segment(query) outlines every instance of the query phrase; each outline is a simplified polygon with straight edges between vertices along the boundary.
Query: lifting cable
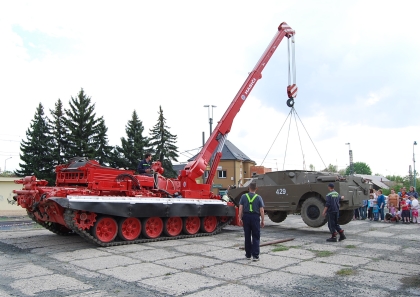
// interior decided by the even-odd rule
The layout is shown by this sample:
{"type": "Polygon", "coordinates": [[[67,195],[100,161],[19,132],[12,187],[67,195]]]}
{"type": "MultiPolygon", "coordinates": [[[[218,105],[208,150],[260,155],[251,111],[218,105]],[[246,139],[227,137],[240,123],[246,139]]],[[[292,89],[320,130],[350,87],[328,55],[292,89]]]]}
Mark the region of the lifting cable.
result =
{"type": "Polygon", "coordinates": [[[296,111],[295,109],[295,114],[298,118],[308,136],[311,141],[311,143],[312,143],[322,162],[326,169],[327,167],[315,145],[311,138],[299,116],[296,111]]]}
{"type": "Polygon", "coordinates": [[[269,149],[262,162],[261,165],[261,167],[264,162],[269,153],[273,146],[282,129],[288,118],[291,114],[292,113],[292,109],[291,109],[283,124],[280,129],[275,138],[269,149]]]}
{"type": "MultiPolygon", "coordinates": [[[[290,116],[289,127],[287,136],[286,145],[284,157],[283,170],[284,170],[285,161],[286,157],[287,150],[289,137],[290,133],[290,128],[292,120],[293,115],[290,116]]],[[[291,113],[293,114],[293,106],[291,109],[291,113]]]]}
{"type": "Polygon", "coordinates": [[[303,148],[301,140],[299,131],[296,118],[296,111],[294,112],[294,116],[297,132],[298,136],[301,149],[302,156],[303,160],[303,170],[306,170],[305,157],[304,158],[303,148]]]}
{"type": "Polygon", "coordinates": [[[274,140],[264,158],[261,164],[261,167],[270,152],[280,133],[289,117],[290,115],[289,129],[286,144],[286,149],[284,157],[283,170],[284,170],[285,161],[288,143],[290,131],[290,127],[292,119],[292,116],[294,116],[298,134],[299,142],[300,143],[303,160],[304,168],[305,166],[305,161],[304,157],[302,144],[298,127],[296,117],[298,118],[304,129],[315,149],[317,153],[325,167],[326,168],[327,168],[321,156],[307,130],[299,116],[296,111],[294,107],[292,105],[291,109],[284,122],[277,134],[274,140]]]}

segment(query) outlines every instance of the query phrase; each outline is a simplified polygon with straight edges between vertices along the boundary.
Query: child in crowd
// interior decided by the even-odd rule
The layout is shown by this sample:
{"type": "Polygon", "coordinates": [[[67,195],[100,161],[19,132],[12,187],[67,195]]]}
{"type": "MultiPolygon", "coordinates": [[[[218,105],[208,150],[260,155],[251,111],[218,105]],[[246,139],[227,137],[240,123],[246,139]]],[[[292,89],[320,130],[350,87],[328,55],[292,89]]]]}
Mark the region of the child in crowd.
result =
{"type": "Polygon", "coordinates": [[[410,214],[409,207],[406,200],[408,198],[403,198],[400,204],[402,213],[402,219],[404,224],[410,224],[410,214]]]}
{"type": "Polygon", "coordinates": [[[396,221],[397,222],[398,222],[402,219],[401,216],[401,211],[399,211],[397,210],[395,215],[396,221]]]}
{"type": "Polygon", "coordinates": [[[390,203],[389,209],[389,213],[393,216],[395,216],[396,212],[396,209],[393,203],[390,203]]]}
{"type": "Polygon", "coordinates": [[[410,197],[411,202],[412,222],[415,223],[420,223],[418,219],[418,212],[419,206],[418,199],[413,196],[410,197]]]}
{"type": "Polygon", "coordinates": [[[370,197],[368,201],[368,217],[371,222],[373,219],[373,209],[374,199],[374,195],[372,194],[369,195],[370,197]]]}
{"type": "Polygon", "coordinates": [[[375,202],[374,200],[373,205],[373,211],[374,221],[378,221],[379,219],[379,207],[376,200],[375,202]]]}

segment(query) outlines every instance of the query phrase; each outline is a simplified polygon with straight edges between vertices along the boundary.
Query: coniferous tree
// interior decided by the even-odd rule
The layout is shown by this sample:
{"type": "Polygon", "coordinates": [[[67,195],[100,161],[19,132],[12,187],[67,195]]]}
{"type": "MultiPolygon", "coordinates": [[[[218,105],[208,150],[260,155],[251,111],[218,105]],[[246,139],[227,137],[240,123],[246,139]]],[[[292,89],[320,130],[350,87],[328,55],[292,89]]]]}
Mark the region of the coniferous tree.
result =
{"type": "Polygon", "coordinates": [[[158,121],[156,125],[150,130],[150,145],[153,150],[154,154],[154,159],[161,160],[162,166],[165,170],[164,175],[168,177],[176,177],[177,173],[173,169],[172,161],[177,161],[178,156],[176,142],[177,136],[170,133],[169,128],[166,124],[166,120],[163,115],[163,111],[160,105],[158,115],[159,113],[158,121]]]}
{"type": "Polygon", "coordinates": [[[65,123],[68,130],[68,147],[66,150],[66,157],[69,159],[78,156],[87,157],[93,159],[95,158],[95,153],[94,138],[98,133],[98,128],[99,120],[96,119],[94,111],[95,105],[91,103],[91,98],[87,96],[82,88],[76,98],[71,97],[69,104],[71,109],[65,110],[66,117],[65,118],[65,123]]]}
{"type": "Polygon", "coordinates": [[[55,166],[66,162],[65,155],[65,151],[68,145],[67,138],[67,130],[66,128],[63,107],[62,103],[59,98],[55,105],[55,109],[53,110],[49,109],[53,119],[49,121],[50,126],[51,134],[53,138],[53,145],[52,149],[53,163],[55,166]]]}
{"type": "Polygon", "coordinates": [[[112,160],[112,151],[113,147],[109,145],[108,144],[108,138],[107,133],[108,129],[105,124],[103,117],[101,117],[98,121],[97,130],[97,134],[95,134],[92,138],[93,143],[91,144],[94,146],[95,150],[95,160],[99,162],[101,165],[105,165],[109,166],[111,164],[112,160]]]}
{"type": "Polygon", "coordinates": [[[139,118],[135,109],[132,114],[132,118],[128,122],[125,128],[127,138],[121,137],[121,147],[117,146],[115,149],[116,159],[114,164],[118,167],[128,168],[129,169],[136,170],[138,164],[140,160],[144,157],[145,151],[149,145],[147,137],[143,136],[144,128],[142,121],[139,118]]]}
{"type": "Polygon", "coordinates": [[[44,109],[41,103],[39,103],[32,121],[26,133],[26,140],[22,140],[20,147],[21,151],[20,158],[24,163],[19,163],[20,169],[16,170],[15,174],[19,176],[29,176],[34,175],[39,179],[46,179],[50,184],[54,184],[55,177],[52,152],[53,142],[48,122],[48,118],[44,115],[44,109]]]}

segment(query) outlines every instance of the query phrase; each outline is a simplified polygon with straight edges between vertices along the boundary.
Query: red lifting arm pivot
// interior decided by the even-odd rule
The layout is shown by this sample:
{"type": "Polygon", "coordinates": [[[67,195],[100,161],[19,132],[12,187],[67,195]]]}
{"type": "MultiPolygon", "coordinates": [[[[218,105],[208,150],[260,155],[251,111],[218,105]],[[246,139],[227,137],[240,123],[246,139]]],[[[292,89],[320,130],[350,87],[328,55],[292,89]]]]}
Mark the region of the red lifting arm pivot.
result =
{"type": "Polygon", "coordinates": [[[280,24],[274,37],[265,51],[234,98],[232,102],[198,155],[193,161],[189,162],[181,173],[179,178],[181,182],[181,190],[190,190],[194,188],[198,190],[197,186],[193,186],[195,179],[203,175],[210,160],[214,152],[216,152],[205,188],[201,188],[200,191],[205,191],[210,189],[219,161],[221,157],[222,151],[227,135],[230,131],[234,119],[247,97],[249,96],[257,81],[262,78],[262,72],[273,54],[284,37],[286,36],[289,41],[288,49],[289,59],[289,84],[287,88],[288,99],[288,104],[296,97],[297,92],[295,68],[294,39],[295,31],[284,22],[280,24]]]}

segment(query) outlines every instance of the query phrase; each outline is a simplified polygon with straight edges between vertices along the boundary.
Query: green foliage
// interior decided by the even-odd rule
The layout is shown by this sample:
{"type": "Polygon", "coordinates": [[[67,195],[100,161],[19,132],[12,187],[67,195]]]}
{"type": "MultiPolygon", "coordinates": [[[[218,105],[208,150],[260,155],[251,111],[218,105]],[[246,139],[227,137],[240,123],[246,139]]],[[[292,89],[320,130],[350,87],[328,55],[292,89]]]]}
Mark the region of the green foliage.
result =
{"type": "Polygon", "coordinates": [[[342,176],[346,175],[346,169],[341,169],[337,172],[342,176]]]}
{"type": "Polygon", "coordinates": [[[109,166],[112,161],[112,151],[113,147],[108,145],[108,138],[107,133],[108,129],[105,124],[103,117],[101,117],[98,121],[97,129],[96,133],[92,137],[92,145],[95,150],[95,160],[99,162],[102,166],[103,165],[109,166]]]}
{"type": "MultiPolygon", "coordinates": [[[[353,164],[353,169],[354,169],[353,173],[358,174],[371,175],[372,173],[371,168],[366,163],[362,162],[356,162],[354,163],[353,164]]],[[[350,173],[350,166],[347,166],[345,175],[349,175],[350,173]]]]}
{"type": "Polygon", "coordinates": [[[154,154],[154,159],[160,160],[165,171],[164,174],[167,177],[176,177],[177,173],[173,169],[172,161],[177,161],[178,156],[176,142],[177,136],[170,133],[169,128],[166,124],[166,120],[163,115],[163,111],[160,105],[158,114],[159,114],[158,120],[156,124],[150,131],[150,143],[151,149],[154,154]]]}
{"type": "MultiPolygon", "coordinates": [[[[393,186],[390,187],[390,190],[384,190],[384,194],[387,195],[389,194],[391,189],[394,189],[397,194],[399,192],[401,187],[406,187],[407,189],[408,190],[410,186],[411,186],[413,181],[412,177],[408,176],[409,175],[402,177],[404,176],[394,175],[388,175],[385,177],[393,183],[393,186]]],[[[420,185],[420,181],[417,177],[416,181],[416,185],[420,185]]]]}
{"type": "Polygon", "coordinates": [[[95,117],[94,109],[96,105],[91,103],[91,98],[86,96],[82,88],[76,98],[71,97],[69,104],[71,108],[65,110],[66,117],[65,120],[65,124],[69,132],[67,137],[68,141],[68,147],[66,150],[66,157],[69,159],[78,156],[87,157],[94,160],[96,154],[95,149],[96,147],[91,144],[95,143],[94,137],[99,133],[98,129],[99,121],[95,117]]]}
{"type": "Polygon", "coordinates": [[[127,138],[121,137],[121,147],[116,146],[115,151],[115,156],[114,161],[116,167],[128,168],[129,169],[136,170],[138,164],[140,160],[144,157],[145,153],[145,149],[149,146],[147,137],[143,136],[144,128],[142,121],[139,118],[135,109],[132,114],[132,118],[128,122],[125,128],[127,138]]]}
{"type": "Polygon", "coordinates": [[[68,146],[67,139],[67,128],[65,124],[65,121],[62,102],[59,98],[55,105],[55,109],[50,111],[52,118],[49,122],[52,138],[53,144],[52,148],[53,164],[54,166],[65,163],[65,153],[64,155],[65,150],[68,146]]]}
{"type": "Polygon", "coordinates": [[[43,107],[40,102],[30,127],[26,133],[28,139],[21,142],[21,159],[23,163],[19,164],[21,168],[14,173],[19,176],[35,175],[39,179],[47,179],[51,185],[55,180],[55,165],[66,163],[69,159],[79,156],[97,160],[100,164],[131,169],[135,170],[140,159],[144,157],[146,151],[151,151],[155,160],[160,160],[165,171],[164,175],[168,177],[176,177],[177,173],[173,171],[172,161],[177,161],[178,155],[176,143],[177,136],[170,133],[161,106],[159,108],[157,124],[150,130],[151,140],[149,144],[149,137],[143,136],[144,127],[135,110],[126,126],[127,138],[121,137],[121,147],[117,146],[114,148],[109,145],[107,134],[108,130],[103,117],[97,118],[94,110],[95,106],[82,88],[77,96],[69,100],[69,109],[64,109],[62,101],[58,99],[53,110],[50,109],[51,119],[45,117],[43,107]]]}
{"type": "Polygon", "coordinates": [[[329,164],[328,167],[321,171],[327,172],[331,172],[334,173],[338,172],[337,167],[336,165],[329,164]]]}
{"type": "Polygon", "coordinates": [[[34,175],[39,179],[43,179],[48,180],[49,184],[53,184],[55,179],[53,160],[53,153],[52,148],[54,145],[53,139],[48,122],[48,118],[44,114],[44,109],[41,103],[39,103],[29,129],[26,132],[26,140],[22,140],[20,147],[21,151],[20,158],[24,163],[19,163],[20,169],[15,171],[15,174],[19,176],[30,176],[34,175]]]}

